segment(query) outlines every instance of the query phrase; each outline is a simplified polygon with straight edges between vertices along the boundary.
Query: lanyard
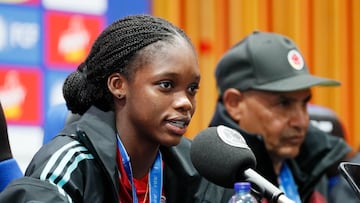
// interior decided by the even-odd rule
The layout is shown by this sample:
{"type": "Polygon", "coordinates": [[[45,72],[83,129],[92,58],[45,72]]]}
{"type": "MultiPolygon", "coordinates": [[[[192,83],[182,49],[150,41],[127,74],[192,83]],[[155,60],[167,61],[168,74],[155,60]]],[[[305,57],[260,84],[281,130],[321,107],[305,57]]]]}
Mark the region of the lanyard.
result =
{"type": "MultiPolygon", "coordinates": [[[[162,190],[162,159],[160,151],[158,151],[158,153],[154,162],[150,170],[149,177],[149,202],[152,203],[159,203],[161,198],[162,190]]],[[[128,178],[130,181],[132,188],[132,193],[133,201],[134,203],[138,203],[138,202],[135,185],[133,181],[132,168],[131,169],[130,159],[118,135],[117,138],[117,143],[122,157],[122,161],[128,178]]]]}
{"type": "Polygon", "coordinates": [[[287,164],[285,163],[283,163],[280,173],[280,188],[284,191],[285,195],[297,203],[301,203],[300,197],[297,190],[297,186],[294,180],[291,172],[287,164]]]}

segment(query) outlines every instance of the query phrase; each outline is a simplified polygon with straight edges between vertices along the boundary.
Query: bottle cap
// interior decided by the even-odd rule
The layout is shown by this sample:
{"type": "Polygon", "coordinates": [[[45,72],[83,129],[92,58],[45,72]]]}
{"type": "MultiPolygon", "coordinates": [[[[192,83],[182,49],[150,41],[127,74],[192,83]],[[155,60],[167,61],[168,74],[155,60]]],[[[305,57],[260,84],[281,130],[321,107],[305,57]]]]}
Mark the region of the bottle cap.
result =
{"type": "Polygon", "coordinates": [[[234,189],[236,192],[239,191],[250,191],[251,187],[251,184],[248,182],[237,182],[235,183],[234,184],[234,189]]]}

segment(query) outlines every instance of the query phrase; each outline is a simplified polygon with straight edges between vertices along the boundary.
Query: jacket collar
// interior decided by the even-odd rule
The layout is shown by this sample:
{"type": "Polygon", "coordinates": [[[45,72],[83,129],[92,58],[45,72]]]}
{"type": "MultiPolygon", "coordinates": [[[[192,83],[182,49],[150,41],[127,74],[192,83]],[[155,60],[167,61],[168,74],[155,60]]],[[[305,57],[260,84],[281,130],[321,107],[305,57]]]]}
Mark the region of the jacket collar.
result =
{"type": "Polygon", "coordinates": [[[93,151],[100,161],[101,167],[103,167],[109,175],[112,182],[115,188],[118,188],[118,184],[116,160],[117,148],[116,143],[116,136],[115,117],[112,111],[105,112],[93,106],[87,111],[87,112],[80,117],[80,119],[71,123],[71,127],[64,129],[65,133],[67,130],[76,129],[76,132],[67,132],[68,134],[72,134],[82,132],[86,135],[83,141],[89,142],[84,144],[93,151]]]}

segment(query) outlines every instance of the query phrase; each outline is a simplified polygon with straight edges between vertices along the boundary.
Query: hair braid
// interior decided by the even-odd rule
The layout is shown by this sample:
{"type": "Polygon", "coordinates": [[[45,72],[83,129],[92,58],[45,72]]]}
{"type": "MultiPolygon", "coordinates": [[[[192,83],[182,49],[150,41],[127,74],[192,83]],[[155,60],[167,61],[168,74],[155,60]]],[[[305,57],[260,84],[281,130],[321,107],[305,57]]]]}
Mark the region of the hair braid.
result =
{"type": "Polygon", "coordinates": [[[102,110],[107,111],[112,110],[112,96],[107,87],[107,80],[108,76],[115,72],[119,72],[129,79],[136,68],[130,65],[135,58],[137,59],[136,54],[145,47],[159,41],[163,41],[171,43],[177,36],[187,40],[192,47],[191,41],[182,30],[172,24],[164,19],[148,15],[133,15],[125,17],[114,22],[101,33],[95,41],[84,63],[80,64],[75,72],[69,75],[64,82],[63,92],[68,108],[74,113],[83,114],[91,105],[95,105],[102,110]]]}

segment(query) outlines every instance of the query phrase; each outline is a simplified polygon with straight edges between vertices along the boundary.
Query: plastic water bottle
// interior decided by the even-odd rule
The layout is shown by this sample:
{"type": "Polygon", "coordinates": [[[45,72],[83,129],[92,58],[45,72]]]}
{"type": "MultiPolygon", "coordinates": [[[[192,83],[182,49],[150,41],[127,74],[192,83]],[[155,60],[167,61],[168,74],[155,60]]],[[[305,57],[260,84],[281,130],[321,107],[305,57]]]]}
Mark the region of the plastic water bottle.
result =
{"type": "Polygon", "coordinates": [[[229,203],[257,203],[257,201],[253,195],[252,196],[250,192],[251,190],[251,184],[248,182],[236,182],[234,185],[234,189],[235,193],[231,198],[229,201],[229,203]]]}

